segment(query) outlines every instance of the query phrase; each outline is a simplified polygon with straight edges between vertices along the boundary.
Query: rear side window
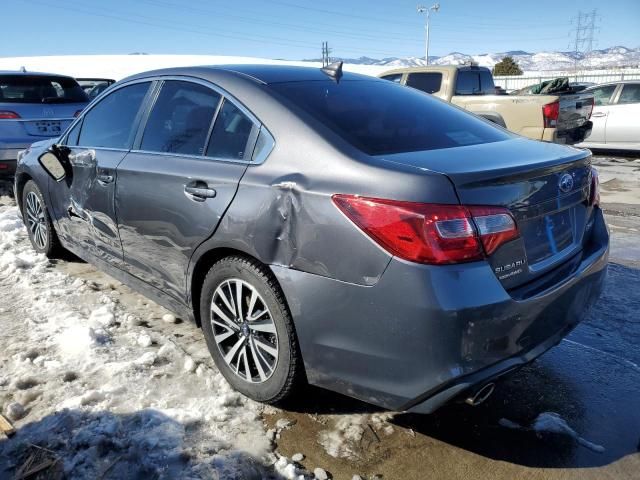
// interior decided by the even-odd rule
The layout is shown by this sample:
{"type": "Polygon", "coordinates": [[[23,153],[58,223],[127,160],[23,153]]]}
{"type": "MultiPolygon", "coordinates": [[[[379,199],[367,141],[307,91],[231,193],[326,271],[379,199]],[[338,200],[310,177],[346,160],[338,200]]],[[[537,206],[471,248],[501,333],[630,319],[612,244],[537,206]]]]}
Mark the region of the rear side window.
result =
{"type": "Polygon", "coordinates": [[[50,76],[40,75],[0,75],[0,102],[5,103],[36,103],[40,104],[67,103],[81,103],[88,102],[88,98],[86,94],[74,79],[67,77],[50,76]]]}
{"type": "Polygon", "coordinates": [[[442,81],[442,74],[438,72],[425,72],[421,73],[413,73],[409,75],[407,80],[406,85],[431,94],[440,90],[442,81]]]}
{"type": "Polygon", "coordinates": [[[491,95],[495,93],[495,87],[491,73],[487,70],[483,69],[475,69],[471,70],[459,70],[457,74],[456,85],[456,95],[477,95],[482,94],[487,95],[491,95]]]}
{"type": "Polygon", "coordinates": [[[402,78],[402,74],[391,74],[389,75],[382,76],[379,78],[386,80],[391,81],[395,83],[400,83],[402,78]]]}
{"type": "Polygon", "coordinates": [[[367,154],[376,155],[447,148],[500,141],[510,138],[509,134],[478,119],[474,116],[435,98],[410,88],[406,88],[392,83],[375,80],[343,81],[337,83],[330,81],[297,82],[274,84],[270,87],[349,143],[367,154]]]}
{"type": "Polygon", "coordinates": [[[241,110],[226,99],[215,121],[214,127],[206,154],[207,156],[224,159],[237,160],[250,160],[252,152],[250,150],[251,145],[249,143],[254,126],[254,124],[241,110]]]}
{"type": "Polygon", "coordinates": [[[105,97],[84,116],[78,144],[82,146],[124,149],[130,148],[133,140],[135,120],[151,82],[144,82],[135,84],[118,89],[105,97]]]}
{"type": "Polygon", "coordinates": [[[640,103],[640,84],[624,84],[620,95],[617,104],[627,104],[640,103]]]}
{"type": "Polygon", "coordinates": [[[611,97],[616,87],[615,85],[608,85],[591,90],[590,93],[593,93],[594,97],[594,102],[596,106],[600,106],[609,105],[611,97]]]}
{"type": "Polygon", "coordinates": [[[205,86],[190,82],[178,81],[166,81],[164,84],[147,122],[140,147],[141,150],[157,152],[175,153],[189,155],[203,155],[206,141],[216,109],[222,96],[205,86]]]}

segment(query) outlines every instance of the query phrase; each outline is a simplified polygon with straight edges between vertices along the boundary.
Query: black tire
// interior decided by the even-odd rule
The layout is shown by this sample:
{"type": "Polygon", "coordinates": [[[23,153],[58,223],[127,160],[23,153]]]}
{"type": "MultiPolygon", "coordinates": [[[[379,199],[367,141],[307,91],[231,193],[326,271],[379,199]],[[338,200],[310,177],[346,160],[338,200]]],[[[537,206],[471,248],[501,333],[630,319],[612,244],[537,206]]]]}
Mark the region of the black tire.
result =
{"type": "Polygon", "coordinates": [[[37,184],[30,179],[24,186],[22,194],[22,208],[23,220],[28,232],[29,238],[33,247],[37,252],[45,255],[49,258],[59,258],[64,251],[60,243],[56,232],[50,217],[44,197],[37,184]],[[29,203],[35,194],[41,209],[41,216],[38,217],[42,234],[38,236],[34,227],[32,212],[29,203]]]}
{"type": "MultiPolygon", "coordinates": [[[[230,256],[220,260],[213,265],[204,280],[201,291],[200,310],[201,323],[209,350],[218,369],[230,384],[239,392],[256,401],[271,404],[281,403],[290,396],[304,381],[303,365],[291,316],[283,294],[275,278],[260,262],[240,256],[230,256]],[[220,322],[215,327],[212,321],[212,303],[216,289],[227,282],[233,282],[238,280],[244,282],[255,289],[261,298],[259,301],[268,308],[267,316],[271,319],[277,333],[277,360],[271,374],[266,380],[252,383],[242,376],[241,372],[236,373],[226,362],[222,352],[223,344],[219,347],[214,336],[214,327],[220,333],[220,322]]],[[[245,337],[246,355],[250,355],[250,337],[245,337]]],[[[229,338],[230,342],[240,341],[243,336],[239,333],[229,338]]],[[[266,335],[260,332],[251,331],[250,335],[266,335]]],[[[256,357],[254,353],[251,366],[255,366],[256,357]]],[[[242,364],[238,356],[237,363],[242,364]]],[[[256,368],[251,369],[255,374],[256,368]]]]}

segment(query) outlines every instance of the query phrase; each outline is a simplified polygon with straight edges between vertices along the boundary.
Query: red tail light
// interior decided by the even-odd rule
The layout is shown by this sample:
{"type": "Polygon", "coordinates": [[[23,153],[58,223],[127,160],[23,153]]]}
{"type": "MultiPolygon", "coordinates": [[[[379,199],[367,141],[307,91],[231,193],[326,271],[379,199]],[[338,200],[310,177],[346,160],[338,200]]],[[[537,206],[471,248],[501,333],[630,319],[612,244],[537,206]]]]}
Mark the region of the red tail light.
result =
{"type": "Polygon", "coordinates": [[[333,195],[333,201],[343,213],[376,242],[392,254],[409,261],[428,264],[448,264],[479,260],[492,253],[501,245],[519,235],[514,219],[507,209],[495,207],[468,207],[456,205],[429,204],[362,197],[350,195],[333,195]]]}
{"type": "Polygon", "coordinates": [[[591,182],[589,202],[590,206],[599,206],[600,199],[599,182],[599,175],[597,171],[594,167],[591,167],[591,182]]]}
{"type": "Polygon", "coordinates": [[[550,103],[543,106],[543,110],[544,126],[547,127],[554,127],[557,125],[557,121],[559,116],[559,100],[554,102],[550,103]]]}
{"type": "Polygon", "coordinates": [[[21,117],[16,113],[12,111],[2,110],[0,110],[0,119],[17,119],[21,117]]]}

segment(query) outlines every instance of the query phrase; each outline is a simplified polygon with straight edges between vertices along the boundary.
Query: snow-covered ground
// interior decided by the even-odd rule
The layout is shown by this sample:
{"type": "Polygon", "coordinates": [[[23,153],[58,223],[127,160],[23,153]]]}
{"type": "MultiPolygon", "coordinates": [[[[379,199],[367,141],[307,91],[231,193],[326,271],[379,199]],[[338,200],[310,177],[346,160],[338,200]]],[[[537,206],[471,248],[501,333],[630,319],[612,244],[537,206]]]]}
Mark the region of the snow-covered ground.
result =
{"type": "MultiPolygon", "coordinates": [[[[319,461],[318,454],[312,455],[312,443],[331,461],[322,467],[331,469],[333,462],[361,462],[365,444],[383,445],[401,438],[414,438],[412,430],[398,426],[392,413],[380,413],[373,409],[364,413],[299,414],[262,406],[234,392],[215,368],[199,328],[176,317],[89,265],[72,258],[53,262],[33,252],[17,209],[5,185],[0,184],[0,412],[11,419],[19,432],[10,440],[0,439],[0,479],[24,463],[36,445],[51,451],[60,461],[57,466],[74,479],[116,478],[123,480],[136,478],[293,479],[323,478],[326,473],[304,455],[319,461]],[[296,435],[317,431],[304,449],[290,452],[291,460],[280,456],[276,447],[281,433],[296,428],[296,435]],[[315,428],[296,427],[295,422],[308,421],[315,428]]],[[[634,207],[640,203],[639,158],[597,157],[603,188],[603,200],[612,207],[621,202],[634,207]]],[[[529,424],[505,419],[502,425],[522,431],[559,433],[597,453],[603,448],[589,435],[582,436],[581,426],[548,411],[529,424]]],[[[625,224],[625,217],[615,217],[612,244],[617,256],[633,264],[639,260],[636,223],[625,224]]],[[[352,476],[356,467],[346,467],[352,476]]]]}
{"type": "Polygon", "coordinates": [[[24,462],[31,444],[53,451],[61,460],[60,466],[72,479],[120,478],[218,478],[223,479],[314,478],[285,459],[278,459],[273,452],[272,441],[274,432],[266,432],[261,415],[279,413],[274,409],[268,409],[234,392],[212,364],[201,333],[194,325],[179,322],[174,316],[79,261],[62,262],[65,268],[33,252],[17,209],[5,188],[0,194],[0,403],[0,410],[15,423],[20,432],[10,441],[0,440],[0,478],[6,478],[7,468],[18,467],[24,462]]]}

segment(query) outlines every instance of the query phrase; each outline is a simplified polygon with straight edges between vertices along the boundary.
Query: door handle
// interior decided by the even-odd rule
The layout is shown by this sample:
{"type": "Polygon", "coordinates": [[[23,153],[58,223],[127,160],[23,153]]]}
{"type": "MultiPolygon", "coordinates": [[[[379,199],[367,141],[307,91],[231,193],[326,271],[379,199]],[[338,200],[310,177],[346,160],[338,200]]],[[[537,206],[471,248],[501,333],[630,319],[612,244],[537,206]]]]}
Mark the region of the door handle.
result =
{"type": "Polygon", "coordinates": [[[191,198],[198,201],[203,201],[209,198],[215,198],[217,193],[215,189],[209,188],[205,182],[199,182],[194,182],[190,184],[185,186],[184,190],[186,195],[191,198]]]}
{"type": "Polygon", "coordinates": [[[591,117],[594,118],[603,117],[607,116],[607,113],[601,112],[594,112],[596,113],[592,113],[591,117]]]}

